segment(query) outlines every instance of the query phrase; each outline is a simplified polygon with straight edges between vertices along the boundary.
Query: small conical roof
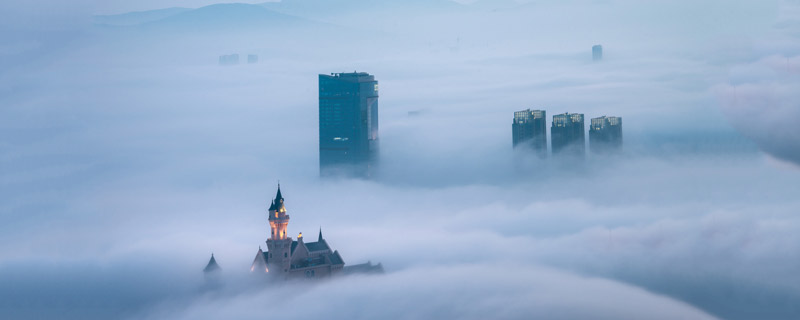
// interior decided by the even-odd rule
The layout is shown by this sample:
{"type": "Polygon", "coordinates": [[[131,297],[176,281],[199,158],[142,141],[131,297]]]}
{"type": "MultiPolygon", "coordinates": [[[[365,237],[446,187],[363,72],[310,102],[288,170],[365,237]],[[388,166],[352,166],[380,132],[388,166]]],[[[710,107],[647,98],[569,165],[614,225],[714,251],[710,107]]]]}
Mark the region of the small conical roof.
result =
{"type": "Polygon", "coordinates": [[[319,242],[323,241],[323,237],[321,227],[320,228],[318,239],[318,243],[319,242]]]}
{"type": "Polygon", "coordinates": [[[283,198],[280,189],[280,184],[278,184],[278,189],[274,200],[272,200],[271,204],[268,210],[277,210],[281,208],[284,199],[283,198]]]}
{"type": "Polygon", "coordinates": [[[280,188],[280,184],[278,184],[277,195],[276,193],[275,201],[276,203],[282,201],[280,200],[284,200],[283,199],[280,188]]]}
{"type": "Polygon", "coordinates": [[[219,265],[217,263],[214,257],[213,252],[207,266],[202,270],[206,273],[216,271],[221,269],[219,265]]]}

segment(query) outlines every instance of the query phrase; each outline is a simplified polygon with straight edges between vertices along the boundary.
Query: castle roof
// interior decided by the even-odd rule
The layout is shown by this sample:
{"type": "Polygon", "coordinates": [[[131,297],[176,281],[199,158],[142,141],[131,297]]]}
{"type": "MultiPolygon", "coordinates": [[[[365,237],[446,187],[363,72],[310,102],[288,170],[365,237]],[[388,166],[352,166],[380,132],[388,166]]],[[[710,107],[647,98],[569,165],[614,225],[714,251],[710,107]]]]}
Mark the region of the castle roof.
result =
{"type": "Polygon", "coordinates": [[[330,255],[331,264],[334,265],[344,265],[344,262],[337,250],[330,255]]]}
{"type": "Polygon", "coordinates": [[[264,253],[260,247],[253,262],[251,266],[251,272],[255,271],[256,270],[264,270],[268,272],[267,265],[268,267],[268,262],[269,258],[268,253],[265,252],[264,253]]]}
{"type": "Polygon", "coordinates": [[[360,264],[347,266],[342,269],[345,274],[381,274],[385,272],[381,263],[374,265],[369,261],[365,263],[360,264]]]}
{"type": "Polygon", "coordinates": [[[326,241],[322,240],[322,241],[308,243],[304,243],[309,252],[319,251],[330,250],[330,249],[326,241]]]}
{"type": "Polygon", "coordinates": [[[271,211],[280,209],[283,205],[284,198],[282,196],[279,184],[278,187],[276,195],[274,199],[272,200],[271,205],[269,209],[271,211]]]}

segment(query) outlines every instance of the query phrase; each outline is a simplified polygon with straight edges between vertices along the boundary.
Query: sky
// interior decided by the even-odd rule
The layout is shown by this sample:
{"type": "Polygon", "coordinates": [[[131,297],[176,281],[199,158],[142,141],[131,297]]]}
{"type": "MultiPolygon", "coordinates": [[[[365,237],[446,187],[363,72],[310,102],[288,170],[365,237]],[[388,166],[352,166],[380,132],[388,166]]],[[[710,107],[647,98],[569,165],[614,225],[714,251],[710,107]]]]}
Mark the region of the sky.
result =
{"type": "Polygon", "coordinates": [[[189,1],[150,2],[62,1],[6,2],[0,5],[0,225],[0,315],[5,319],[58,318],[71,319],[257,319],[265,315],[295,319],[318,317],[349,319],[487,318],[626,319],[794,319],[800,315],[799,249],[800,131],[793,121],[800,118],[800,6],[797,1],[583,1],[480,2],[387,1],[365,6],[346,1],[293,0],[282,4],[252,5],[189,1]],[[355,71],[372,73],[380,83],[380,162],[374,179],[319,179],[317,74],[355,71]],[[279,181],[290,218],[289,235],[322,232],[347,263],[382,262],[386,274],[267,285],[250,277],[249,265],[270,231],[265,214],[279,181]],[[540,159],[510,146],[513,111],[544,108],[548,114],[583,112],[587,119],[605,115],[623,117],[624,149],[620,155],[571,162],[556,158],[540,159]],[[212,252],[223,270],[224,286],[213,291],[205,286],[202,271],[212,252]],[[220,67],[218,56],[231,53],[259,55],[259,63],[220,67]],[[592,63],[591,46],[603,44],[604,60],[592,63]],[[112,15],[173,7],[190,9],[112,15]]]}

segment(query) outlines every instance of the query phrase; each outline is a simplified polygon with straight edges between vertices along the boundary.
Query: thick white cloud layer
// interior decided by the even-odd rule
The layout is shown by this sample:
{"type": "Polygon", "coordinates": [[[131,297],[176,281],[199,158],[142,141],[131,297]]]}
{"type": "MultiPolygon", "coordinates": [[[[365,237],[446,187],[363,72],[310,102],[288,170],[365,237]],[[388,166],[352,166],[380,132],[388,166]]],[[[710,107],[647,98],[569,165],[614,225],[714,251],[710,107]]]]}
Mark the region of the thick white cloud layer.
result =
{"type": "Polygon", "coordinates": [[[577,1],[559,4],[530,3],[512,10],[472,9],[450,13],[440,8],[406,17],[404,11],[374,12],[354,21],[345,13],[298,18],[292,27],[251,22],[171,20],[139,27],[80,27],[81,32],[32,32],[13,37],[0,53],[0,284],[0,311],[9,318],[261,318],[273,310],[284,317],[383,318],[677,318],[786,319],[800,315],[800,285],[795,276],[798,266],[800,171],[777,165],[758,149],[791,162],[796,151],[797,85],[797,4],[786,2],[703,3],[665,1],[646,5],[631,1],[577,1]],[[317,73],[367,70],[380,80],[381,165],[374,181],[340,180],[322,181],[317,178],[317,73]],[[319,227],[348,263],[383,262],[387,275],[253,289],[240,286],[254,254],[267,235],[264,211],[280,178],[292,219],[290,233],[315,234],[319,227]],[[585,113],[587,118],[613,114],[624,118],[625,154],[610,158],[590,157],[580,165],[535,159],[511,150],[510,123],[513,110],[545,108],[549,116],[566,111],[585,113]],[[201,270],[212,250],[231,283],[217,293],[201,293],[201,270]],[[216,66],[218,55],[259,53],[259,65],[216,66]],[[590,47],[599,42],[606,48],[604,62],[591,63],[590,47]]]}
{"type": "Polygon", "coordinates": [[[380,276],[349,277],[313,284],[292,282],[273,285],[270,289],[223,297],[210,294],[199,298],[192,304],[182,308],[162,310],[151,317],[155,319],[217,319],[221,318],[260,319],[265,316],[289,319],[329,318],[346,319],[410,319],[433,318],[484,319],[528,319],[532,318],[571,319],[591,318],[598,319],[711,319],[714,318],[685,304],[632,287],[604,279],[580,277],[546,268],[516,265],[510,262],[486,265],[448,265],[409,269],[380,276]]]}
{"type": "Polygon", "coordinates": [[[780,159],[800,165],[800,130],[795,121],[800,118],[800,56],[789,57],[780,55],[774,55],[762,59],[756,62],[740,66],[732,70],[731,83],[720,88],[724,109],[738,129],[756,141],[762,149],[780,159]]]}

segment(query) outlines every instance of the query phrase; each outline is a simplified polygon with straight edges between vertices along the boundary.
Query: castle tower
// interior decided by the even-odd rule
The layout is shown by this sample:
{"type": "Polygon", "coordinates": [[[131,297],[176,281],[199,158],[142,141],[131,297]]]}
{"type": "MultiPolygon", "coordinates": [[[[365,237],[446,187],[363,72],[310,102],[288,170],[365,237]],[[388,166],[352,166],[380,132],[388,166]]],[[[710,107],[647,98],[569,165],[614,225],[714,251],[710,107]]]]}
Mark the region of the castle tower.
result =
{"type": "Polygon", "coordinates": [[[281,193],[279,184],[277,193],[269,209],[269,222],[271,230],[271,235],[266,242],[268,249],[268,263],[270,272],[288,272],[291,263],[292,255],[291,251],[293,242],[292,238],[287,236],[287,229],[290,217],[286,214],[286,210],[284,204],[284,200],[281,193]]]}
{"type": "MultiPolygon", "coordinates": [[[[266,253],[260,246],[250,269],[252,274],[269,275],[263,279],[304,279],[328,277],[345,272],[345,263],[338,251],[332,249],[324,238],[320,229],[316,242],[306,242],[302,234],[295,240],[287,236],[287,229],[290,217],[286,213],[286,209],[279,185],[277,193],[268,210],[268,221],[270,225],[270,234],[266,241],[267,247],[266,253]]],[[[357,265],[350,269],[349,273],[361,273],[365,271],[382,269],[381,265],[374,266],[369,264],[357,265]]]]}

